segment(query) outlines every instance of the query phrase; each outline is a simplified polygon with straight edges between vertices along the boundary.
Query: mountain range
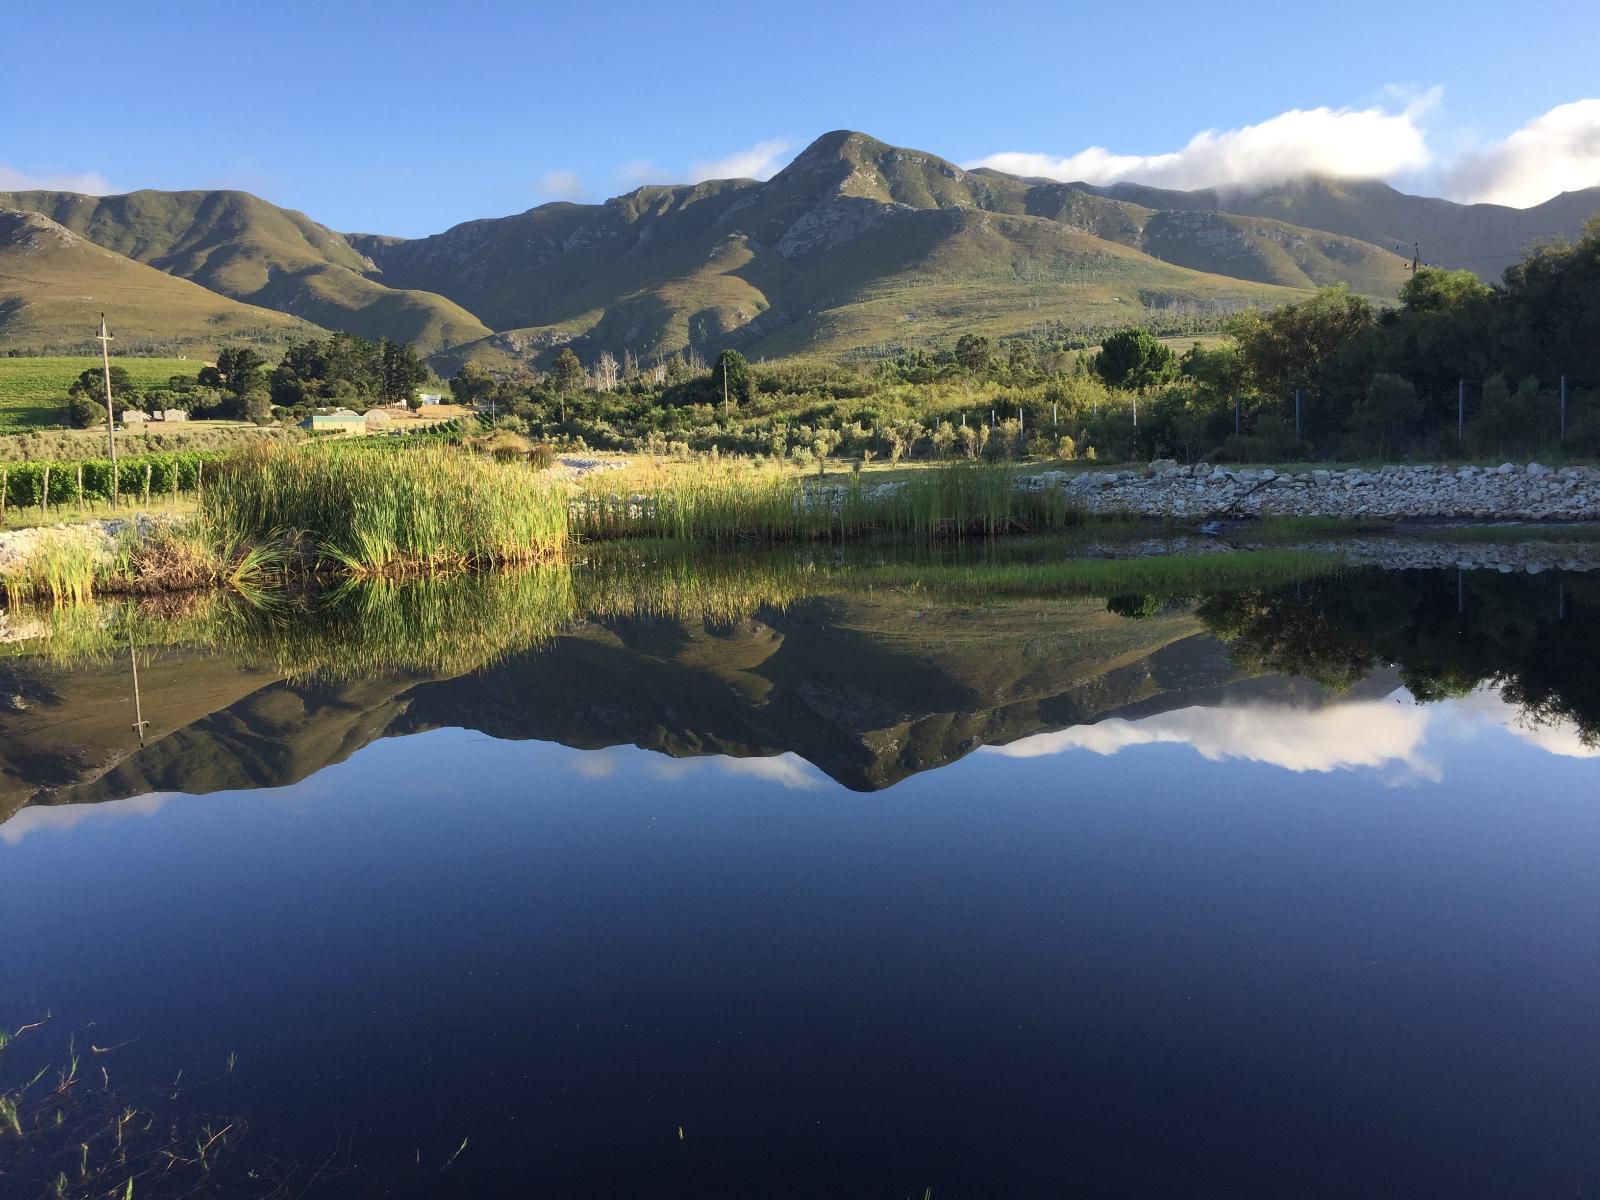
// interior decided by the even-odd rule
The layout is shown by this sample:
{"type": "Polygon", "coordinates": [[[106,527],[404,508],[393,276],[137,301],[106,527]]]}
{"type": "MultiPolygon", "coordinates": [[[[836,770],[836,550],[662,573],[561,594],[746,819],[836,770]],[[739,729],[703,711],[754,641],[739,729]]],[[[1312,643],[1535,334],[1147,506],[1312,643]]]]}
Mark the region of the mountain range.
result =
{"type": "Polygon", "coordinates": [[[549,203],[515,215],[467,222],[435,235],[412,239],[335,231],[300,214],[237,191],[140,192],[104,197],[37,191],[0,195],[0,348],[65,350],[79,346],[101,307],[121,329],[170,346],[288,337],[296,322],[410,341],[445,371],[469,357],[505,366],[571,343],[587,361],[603,350],[648,359],[692,347],[709,354],[731,344],[754,357],[837,355],[946,340],[969,330],[998,336],[1051,325],[1094,331],[1175,315],[1213,314],[1292,300],[1319,286],[1341,282],[1371,297],[1391,298],[1404,280],[1413,244],[1427,262],[1495,277],[1535,240],[1574,235],[1600,206],[1600,188],[1567,193],[1527,210],[1402,194],[1382,182],[1303,178],[1273,186],[1182,192],[1125,183],[1102,187],[965,169],[930,154],[840,130],[820,137],[773,178],[643,187],[600,204],[549,203]]]}

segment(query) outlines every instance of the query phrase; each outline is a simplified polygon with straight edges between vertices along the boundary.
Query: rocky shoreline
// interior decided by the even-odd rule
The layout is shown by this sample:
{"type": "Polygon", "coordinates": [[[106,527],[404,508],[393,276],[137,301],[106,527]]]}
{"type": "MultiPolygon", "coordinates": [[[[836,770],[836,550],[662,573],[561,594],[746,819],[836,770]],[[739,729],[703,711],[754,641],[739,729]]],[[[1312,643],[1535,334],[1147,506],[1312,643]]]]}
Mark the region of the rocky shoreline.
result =
{"type": "Polygon", "coordinates": [[[1391,464],[1382,468],[1285,472],[1158,460],[1142,470],[1068,472],[1046,471],[1020,480],[1021,487],[1060,487],[1076,504],[1093,513],[1125,513],[1200,521],[1253,516],[1303,516],[1389,520],[1420,518],[1508,521],[1568,521],[1600,519],[1600,470],[1588,467],[1549,468],[1535,462],[1524,466],[1507,463],[1491,468],[1391,464]]]}

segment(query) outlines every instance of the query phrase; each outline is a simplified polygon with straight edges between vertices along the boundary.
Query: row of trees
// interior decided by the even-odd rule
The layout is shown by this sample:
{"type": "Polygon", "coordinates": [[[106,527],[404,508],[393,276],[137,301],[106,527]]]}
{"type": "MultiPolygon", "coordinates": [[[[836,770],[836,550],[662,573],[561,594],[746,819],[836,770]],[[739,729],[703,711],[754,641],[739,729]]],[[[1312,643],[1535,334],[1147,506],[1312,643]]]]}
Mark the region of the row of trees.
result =
{"type": "MultiPolygon", "coordinates": [[[[416,391],[431,375],[425,363],[410,345],[381,338],[375,342],[347,333],[335,333],[326,338],[290,342],[281,361],[270,369],[266,359],[248,346],[220,349],[215,364],[206,366],[192,376],[174,375],[163,385],[140,387],[123,367],[111,367],[113,401],[119,417],[131,409],[155,413],[176,408],[197,419],[251,420],[265,425],[276,415],[297,418],[318,407],[345,406],[359,411],[371,406],[405,403],[415,408],[421,405],[416,391]]],[[[68,389],[68,423],[80,428],[103,424],[107,415],[103,369],[86,369],[68,389]]]]}

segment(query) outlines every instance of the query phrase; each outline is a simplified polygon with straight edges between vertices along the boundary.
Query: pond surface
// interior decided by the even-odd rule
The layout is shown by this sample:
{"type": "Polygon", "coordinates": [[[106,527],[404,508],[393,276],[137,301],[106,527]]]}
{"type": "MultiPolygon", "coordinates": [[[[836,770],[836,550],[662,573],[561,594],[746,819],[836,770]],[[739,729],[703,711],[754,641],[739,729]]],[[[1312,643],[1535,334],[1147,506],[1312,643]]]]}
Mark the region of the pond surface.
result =
{"type": "MultiPolygon", "coordinates": [[[[51,1102],[70,1114],[134,1106],[222,1130],[214,1177],[194,1163],[144,1170],[137,1195],[905,1197],[1570,1196],[1600,1187],[1600,768],[1593,735],[1600,726],[1600,576],[1367,572],[1243,589],[1119,595],[856,586],[831,573],[773,597],[731,586],[630,612],[581,602],[548,632],[484,646],[458,598],[442,606],[472,654],[427,654],[428,627],[371,651],[360,620],[205,641],[167,619],[139,618],[76,657],[24,652],[0,661],[0,869],[9,921],[0,948],[0,1026],[40,1025],[0,1052],[0,1089],[80,1053],[83,1078],[51,1102]],[[134,662],[146,744],[132,730],[134,662]]],[[[62,1147],[0,1135],[0,1194],[40,1195],[83,1143],[112,1155],[105,1130],[62,1147]]]]}

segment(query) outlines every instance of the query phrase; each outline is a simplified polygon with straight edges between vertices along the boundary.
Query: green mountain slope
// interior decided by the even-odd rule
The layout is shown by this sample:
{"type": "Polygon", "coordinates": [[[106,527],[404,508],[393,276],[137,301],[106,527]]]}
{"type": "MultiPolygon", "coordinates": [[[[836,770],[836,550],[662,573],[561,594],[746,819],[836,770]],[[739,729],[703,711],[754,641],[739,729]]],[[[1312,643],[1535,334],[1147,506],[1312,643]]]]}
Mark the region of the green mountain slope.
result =
{"type": "Polygon", "coordinates": [[[23,192],[0,194],[0,206],[36,211],[95,244],[238,301],[278,310],[328,328],[410,341],[426,352],[486,336],[491,330],[459,306],[439,296],[394,289],[368,276],[373,266],[338,234],[298,214],[238,191],[159,192],[146,190],[118,196],[94,197],[61,192],[23,192]]]}
{"type": "Polygon", "coordinates": [[[1587,218],[1600,210],[1600,187],[1565,193],[1525,210],[1490,204],[1463,205],[1437,198],[1405,194],[1378,180],[1339,180],[1312,177],[1266,188],[1176,191],[1125,183],[1099,189],[1083,184],[1069,185],[1085,192],[1170,212],[1214,211],[1275,220],[1301,227],[1344,235],[1383,248],[1399,247],[1408,254],[1418,244],[1424,261],[1440,267],[1469,269],[1492,281],[1537,241],[1578,237],[1587,218]]]}
{"type": "MultiPolygon", "coordinates": [[[[1084,220],[1031,196],[1035,186],[1009,177],[964,171],[941,159],[843,131],[823,136],[770,181],[718,181],[684,187],[648,187],[599,205],[550,204],[509,218],[472,222],[432,237],[410,241],[351,235],[351,245],[370,256],[391,283],[446,294],[503,332],[483,347],[533,354],[582,338],[585,350],[652,354],[733,344],[752,354],[831,353],[981,330],[1001,335],[1059,320],[1082,326],[1137,322],[1152,308],[1189,307],[1223,311],[1293,298],[1276,284],[1301,288],[1313,281],[1301,264],[1277,273],[1253,263],[1251,278],[1233,278],[1150,257],[1140,241],[1151,214],[1093,196],[1084,203],[1105,211],[1084,220]]],[[[1394,279],[1375,268],[1367,273],[1389,292],[1394,279]]]]}
{"type": "Polygon", "coordinates": [[[243,339],[271,342],[315,332],[306,322],[270,309],[244,304],[97,246],[37,212],[8,210],[0,205],[0,345],[63,352],[95,348],[92,338],[101,310],[112,315],[119,353],[151,348],[207,354],[221,344],[243,339]]]}

